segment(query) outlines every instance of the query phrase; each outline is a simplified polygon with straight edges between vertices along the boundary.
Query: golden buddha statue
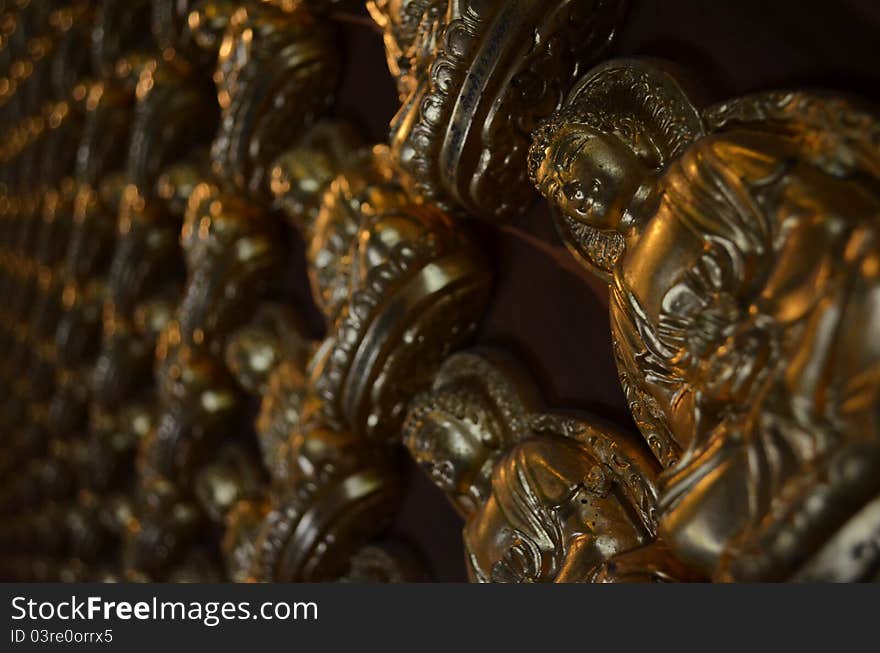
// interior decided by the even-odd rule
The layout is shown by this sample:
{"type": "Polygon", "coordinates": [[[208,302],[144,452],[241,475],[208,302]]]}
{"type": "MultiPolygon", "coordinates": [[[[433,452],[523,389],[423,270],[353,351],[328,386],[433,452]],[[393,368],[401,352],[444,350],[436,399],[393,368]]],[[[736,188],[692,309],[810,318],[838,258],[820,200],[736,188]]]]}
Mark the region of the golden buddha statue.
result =
{"type": "Polygon", "coordinates": [[[397,80],[402,106],[391,124],[393,157],[408,174],[407,184],[414,197],[423,197],[442,209],[500,221],[524,211],[535,197],[527,182],[525,163],[532,129],[558,107],[580,65],[594,60],[606,49],[622,17],[624,3],[617,0],[603,0],[586,6],[566,0],[371,0],[367,5],[376,23],[383,29],[389,69],[397,80]]]}
{"type": "Polygon", "coordinates": [[[161,475],[180,482],[191,477],[194,465],[235,427],[235,416],[241,408],[242,395],[225,365],[224,356],[226,339],[274,288],[285,250],[271,215],[258,207],[203,181],[192,188],[180,237],[187,270],[187,280],[172,320],[167,324],[156,347],[156,377],[160,416],[157,427],[142,445],[141,458],[144,473],[161,475]]]}
{"type": "MultiPolygon", "coordinates": [[[[386,529],[397,510],[403,486],[395,450],[386,444],[398,440],[403,405],[422,384],[433,363],[470,333],[487,297],[489,274],[468,234],[454,232],[446,216],[414,203],[394,178],[395,170],[386,147],[364,148],[336,123],[322,123],[309,130],[301,141],[278,159],[272,171],[272,190],[290,220],[302,229],[307,240],[307,267],[315,299],[328,324],[328,338],[309,350],[310,362],[303,361],[302,346],[286,352],[279,338],[255,337],[246,329],[233,336],[227,347],[227,359],[243,384],[263,389],[261,409],[255,425],[272,482],[267,500],[244,503],[230,515],[226,549],[236,576],[262,580],[315,580],[359,577],[358,554],[386,529]],[[265,361],[264,370],[254,375],[253,360],[265,361]],[[417,359],[427,372],[413,366],[417,359]]],[[[268,332],[290,330],[296,323],[288,319],[268,332]]],[[[387,565],[387,574],[399,572],[387,565]]]]}
{"type": "MultiPolygon", "coordinates": [[[[180,238],[188,278],[173,322],[169,324],[157,349],[157,371],[161,417],[160,426],[142,449],[142,460],[160,463],[155,472],[186,483],[200,445],[228,435],[242,406],[243,395],[225,364],[227,337],[247,320],[249,314],[279,289],[285,250],[285,235],[275,215],[260,201],[268,190],[268,173],[279,153],[310,125],[314,115],[326,104],[335,84],[335,56],[331,40],[332,30],[309,14],[304,6],[284,8],[261,4],[236,7],[225,26],[215,75],[221,119],[210,150],[215,179],[206,178],[192,189],[180,238]]],[[[198,42],[203,28],[216,35],[215,28],[202,24],[202,19],[223,22],[216,14],[230,8],[225,3],[194,3],[185,27],[198,42]]]]}
{"type": "Polygon", "coordinates": [[[254,423],[265,468],[268,472],[273,486],[287,484],[290,469],[289,450],[290,439],[299,429],[306,388],[306,366],[313,349],[305,334],[305,330],[295,312],[285,304],[267,303],[258,308],[252,320],[232,334],[227,340],[225,355],[227,366],[243,389],[260,401],[260,410],[254,423]]]}
{"type": "Polygon", "coordinates": [[[418,463],[437,486],[447,494],[459,513],[466,518],[488,499],[491,489],[491,477],[498,460],[518,442],[527,439],[531,434],[529,418],[542,406],[533,380],[511,359],[496,351],[488,350],[480,355],[470,352],[453,354],[445,361],[436,374],[430,389],[417,395],[410,403],[403,429],[403,442],[418,463]]]}
{"type": "Polygon", "coordinates": [[[601,65],[578,83],[561,112],[537,132],[530,162],[533,180],[558,210],[558,226],[574,251],[610,281],[611,324],[622,381],[639,426],[665,467],[660,502],[662,534],[678,556],[699,572],[717,579],[788,579],[876,495],[868,478],[877,470],[880,351],[877,294],[880,272],[878,242],[880,131],[875,117],[846,100],[803,93],[768,93],[698,110],[673,76],[653,65],[632,60],[601,65]]]}
{"type": "Polygon", "coordinates": [[[659,466],[641,444],[591,418],[541,413],[542,403],[533,381],[509,358],[496,351],[468,351],[449,356],[437,374],[432,388],[413,399],[404,427],[404,444],[465,519],[464,539],[470,578],[479,582],[603,582],[684,580],[692,576],[658,543],[649,554],[634,559],[631,554],[655,542],[657,526],[656,483],[659,466]]]}
{"type": "Polygon", "coordinates": [[[307,340],[296,314],[286,305],[266,302],[258,308],[253,319],[227,337],[226,363],[241,386],[260,400],[260,409],[254,424],[269,484],[253,496],[241,498],[227,513],[223,552],[231,576],[241,581],[260,580],[274,581],[331,580],[344,575],[356,550],[386,528],[398,505],[401,482],[392,452],[347,432],[321,427],[315,417],[317,400],[308,397],[307,363],[314,348],[307,340]]]}
{"type": "MultiPolygon", "coordinates": [[[[261,4],[236,7],[226,26],[215,76],[222,118],[211,149],[214,178],[206,177],[192,188],[180,237],[187,278],[174,319],[166,328],[156,348],[159,420],[142,443],[138,462],[142,480],[161,479],[171,483],[182,496],[197,495],[197,507],[214,521],[230,523],[232,541],[236,541],[234,505],[241,499],[263,500],[245,491],[222,506],[212,506],[216,493],[205,488],[231,488],[216,455],[218,445],[234,440],[245,408],[246,393],[270,392],[271,370],[305,356],[303,352],[282,352],[283,344],[264,341],[265,329],[247,332],[247,321],[254,312],[261,314],[281,288],[286,236],[277,216],[266,205],[269,173],[278,155],[309,127],[316,113],[326,105],[335,84],[336,57],[328,25],[313,19],[302,5],[283,8],[261,4]]],[[[262,453],[270,473],[286,463],[274,451],[283,444],[272,439],[273,429],[268,427],[262,453]]],[[[198,30],[202,18],[212,20],[213,7],[199,2],[190,28],[198,30]]],[[[289,337],[296,327],[277,314],[273,326],[290,329],[289,337]]],[[[241,562],[235,575],[244,574],[241,562]]],[[[230,551],[233,560],[242,557],[230,551]]]]}
{"type": "MultiPolygon", "coordinates": [[[[478,582],[592,582],[602,572],[609,559],[650,542],[654,536],[648,516],[633,512],[634,498],[626,494],[635,475],[631,469],[622,474],[598,455],[590,439],[605,436],[584,426],[587,442],[551,434],[526,440],[512,449],[500,460],[491,477],[491,491],[486,501],[466,524],[464,536],[470,576],[478,582]]],[[[639,461],[647,471],[651,469],[646,456],[639,461]]],[[[649,491],[646,485],[635,490],[649,491]]],[[[614,455],[621,459],[622,451],[614,455]]]]}
{"type": "Polygon", "coordinates": [[[267,194],[271,166],[279,155],[293,145],[315,118],[330,105],[340,73],[339,54],[334,42],[335,33],[331,22],[313,17],[304,3],[298,2],[286,7],[263,3],[238,6],[230,18],[220,47],[215,78],[221,114],[220,127],[216,135],[212,152],[213,168],[218,177],[240,189],[260,197],[267,194]]]}
{"type": "Polygon", "coordinates": [[[306,411],[299,430],[290,434],[288,459],[290,466],[285,485],[278,490],[259,528],[255,542],[250,577],[257,580],[280,582],[314,582],[339,578],[348,570],[352,555],[377,535],[387,529],[397,511],[403,490],[401,478],[392,452],[379,447],[352,433],[324,427],[306,411]]]}
{"type": "Polygon", "coordinates": [[[375,147],[360,168],[346,172],[333,182],[325,195],[308,255],[314,295],[333,327],[312,362],[310,384],[320,401],[324,423],[352,429],[355,433],[384,441],[397,441],[408,401],[419,389],[428,385],[434,370],[448,354],[470,338],[487,303],[491,276],[485,259],[469,232],[453,225],[449,217],[431,207],[414,203],[394,177],[395,168],[386,147],[375,147]]]}

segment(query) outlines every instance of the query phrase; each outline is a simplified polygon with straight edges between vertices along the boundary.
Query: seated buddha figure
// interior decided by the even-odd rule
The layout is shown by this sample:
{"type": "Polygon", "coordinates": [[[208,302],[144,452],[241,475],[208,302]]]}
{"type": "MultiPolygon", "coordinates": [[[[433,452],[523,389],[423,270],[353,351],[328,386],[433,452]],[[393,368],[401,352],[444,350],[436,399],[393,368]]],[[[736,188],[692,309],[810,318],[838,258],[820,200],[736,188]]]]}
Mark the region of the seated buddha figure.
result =
{"type": "Polygon", "coordinates": [[[287,304],[266,302],[257,309],[252,320],[228,336],[225,352],[226,364],[240,386],[259,401],[260,407],[254,424],[264,465],[274,486],[286,483],[290,469],[289,448],[291,434],[299,429],[306,385],[305,374],[308,357],[313,348],[299,315],[287,304]]]}
{"type": "Polygon", "coordinates": [[[180,239],[188,270],[188,278],[173,319],[166,326],[156,346],[156,377],[160,418],[157,427],[141,445],[143,470],[177,479],[188,478],[191,466],[233,427],[233,417],[241,408],[242,398],[222,359],[226,339],[273,287],[273,280],[283,253],[270,218],[254,206],[207,183],[201,183],[192,190],[180,239]]]}
{"type": "MultiPolygon", "coordinates": [[[[212,165],[217,176],[233,184],[238,190],[263,197],[267,190],[271,168],[276,158],[295,143],[304,131],[329,104],[339,77],[340,65],[332,22],[314,17],[305,3],[288,3],[286,7],[262,2],[226,4],[228,8],[234,8],[223,33],[214,77],[221,111],[220,124],[212,146],[212,165]]],[[[210,22],[208,16],[217,12],[199,11],[199,22],[210,22]]],[[[193,35],[200,41],[199,29],[193,35]]],[[[216,10],[224,11],[222,4],[216,10]]]]}
{"type": "Polygon", "coordinates": [[[525,210],[536,196],[527,181],[525,163],[532,129],[555,110],[581,67],[601,55],[617,31],[625,3],[613,0],[585,4],[560,0],[369,0],[367,7],[376,24],[382,29],[389,71],[397,84],[401,105],[391,124],[391,150],[399,165],[408,173],[404,181],[410,191],[446,211],[492,220],[506,220],[525,210]]]}
{"type": "Polygon", "coordinates": [[[482,356],[474,352],[457,353],[447,359],[438,371],[429,390],[421,393],[410,403],[403,431],[403,441],[416,461],[436,485],[445,492],[460,515],[467,517],[488,499],[491,489],[491,478],[494,467],[505,452],[516,443],[529,437],[529,416],[541,406],[538,392],[529,376],[510,358],[499,352],[487,350],[482,356]]]}
{"type": "Polygon", "coordinates": [[[398,173],[387,147],[378,146],[364,152],[356,167],[339,175],[326,189],[306,257],[314,296],[328,323],[328,335],[309,365],[309,387],[320,400],[323,423],[348,430],[376,441],[397,441],[408,402],[418,390],[428,386],[434,371],[446,356],[466,342],[475,331],[488,299],[491,275],[485,256],[471,232],[434,207],[415,202],[398,183],[398,173]]]}
{"type": "Polygon", "coordinates": [[[261,401],[254,424],[263,464],[271,482],[260,487],[260,492],[239,500],[225,515],[226,528],[222,549],[230,576],[238,580],[330,580],[345,576],[359,547],[383,532],[397,509],[402,486],[392,450],[370,445],[366,440],[347,431],[324,428],[316,420],[316,398],[307,396],[307,362],[314,348],[297,313],[288,304],[264,302],[255,312],[253,319],[226,338],[225,361],[241,387],[261,401]]]}
{"type": "Polygon", "coordinates": [[[433,363],[472,332],[488,295],[489,272],[473,240],[442,214],[413,202],[397,182],[387,147],[363,148],[332,124],[313,127],[302,142],[278,159],[272,171],[272,189],[288,218],[303,230],[307,245],[306,263],[316,304],[326,320],[328,336],[316,347],[303,347],[302,334],[292,348],[282,342],[284,331],[298,331],[290,318],[241,330],[227,342],[226,359],[242,385],[256,389],[263,399],[255,425],[272,483],[266,499],[242,503],[229,515],[224,550],[235,578],[280,581],[308,581],[363,577],[364,546],[376,543],[396,514],[403,490],[396,449],[385,445],[399,439],[405,405],[422,383],[429,384],[433,363]]]}
{"type": "Polygon", "coordinates": [[[612,333],[622,380],[638,424],[667,469],[661,487],[661,531],[678,556],[705,575],[720,579],[788,579],[874,496],[880,389],[880,253],[878,237],[880,151],[877,147],[878,122],[849,102],[801,93],[769,93],[698,111],[673,77],[652,64],[624,61],[608,63],[588,73],[571,94],[564,109],[537,133],[530,159],[532,178],[557,211],[557,222],[572,249],[610,281],[612,333]]]}
{"type": "Polygon", "coordinates": [[[589,419],[539,413],[541,405],[534,384],[511,359],[495,351],[466,351],[449,357],[438,372],[433,387],[412,400],[404,427],[404,444],[440,489],[444,490],[465,521],[464,538],[469,574],[478,582],[593,582],[658,581],[689,578],[690,574],[659,544],[648,550],[656,535],[656,477],[660,467],[642,444],[589,419]]]}

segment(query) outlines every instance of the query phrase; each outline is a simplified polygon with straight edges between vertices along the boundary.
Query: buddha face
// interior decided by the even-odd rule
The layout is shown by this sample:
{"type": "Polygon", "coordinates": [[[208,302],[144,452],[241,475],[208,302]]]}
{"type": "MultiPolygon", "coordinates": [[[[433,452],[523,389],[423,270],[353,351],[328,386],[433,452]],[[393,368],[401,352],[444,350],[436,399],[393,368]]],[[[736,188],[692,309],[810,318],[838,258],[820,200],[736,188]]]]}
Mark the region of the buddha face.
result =
{"type": "Polygon", "coordinates": [[[474,580],[502,582],[588,581],[610,557],[643,544],[643,526],[634,519],[608,470],[599,464],[580,443],[560,437],[550,436],[525,441],[513,449],[497,466],[492,477],[492,492],[485,504],[468,520],[464,534],[466,551],[474,580]]]}
{"type": "Polygon", "coordinates": [[[488,473],[483,474],[488,462],[497,452],[497,448],[491,445],[498,439],[488,415],[477,406],[468,411],[469,417],[462,417],[440,406],[434,406],[421,413],[416,420],[411,420],[404,428],[406,434],[405,443],[416,461],[425,471],[434,483],[447,494],[458,511],[465,516],[474,512],[488,495],[488,473]]]}
{"type": "Polygon", "coordinates": [[[649,174],[647,168],[618,137],[598,132],[577,123],[561,126],[545,150],[536,179],[543,195],[553,202],[567,215],[577,221],[600,230],[623,231],[621,221],[628,206],[649,174]]]}

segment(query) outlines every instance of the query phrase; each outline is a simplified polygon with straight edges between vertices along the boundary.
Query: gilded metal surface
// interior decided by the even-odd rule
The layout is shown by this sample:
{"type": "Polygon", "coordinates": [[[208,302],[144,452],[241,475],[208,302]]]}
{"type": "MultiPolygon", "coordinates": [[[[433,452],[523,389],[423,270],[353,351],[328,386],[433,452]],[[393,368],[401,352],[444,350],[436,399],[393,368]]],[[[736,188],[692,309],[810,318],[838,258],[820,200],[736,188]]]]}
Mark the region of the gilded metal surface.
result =
{"type": "Polygon", "coordinates": [[[425,576],[418,564],[380,548],[360,549],[383,532],[396,512],[402,491],[397,452],[384,443],[399,436],[393,426],[409,397],[424,383],[421,371],[407,366],[407,355],[421,356],[426,370],[446,354],[450,343],[461,342],[472,328],[467,312],[481,311],[490,278],[468,238],[453,235],[444,217],[415,206],[393,179],[395,171],[385,148],[359,148],[344,126],[325,123],[314,126],[299,145],[283,155],[274,168],[272,188],[291,222],[302,227],[311,242],[306,256],[313,293],[329,325],[329,336],[306,351],[302,345],[302,330],[293,317],[260,318],[233,338],[226,353],[242,384],[262,389],[262,405],[256,424],[265,463],[271,477],[268,503],[242,503],[233,515],[227,546],[234,560],[233,576],[269,580],[317,580],[340,577],[351,581],[382,577],[391,580],[425,576]],[[449,298],[439,304],[453,309],[440,321],[425,318],[422,308],[432,296],[449,298]],[[446,251],[455,247],[461,266],[442,266],[446,251]],[[264,368],[255,374],[255,361],[264,368]]]}
{"type": "MultiPolygon", "coordinates": [[[[225,355],[241,385],[254,389],[263,401],[255,424],[264,465],[270,476],[269,487],[257,496],[240,500],[227,514],[227,532],[223,543],[230,575],[237,580],[310,581],[347,577],[356,580],[364,573],[357,566],[359,546],[382,532],[396,509],[401,490],[394,453],[346,433],[325,428],[304,410],[309,392],[305,372],[311,349],[295,314],[276,305],[265,304],[250,323],[231,336],[225,355]]],[[[388,567],[388,574],[416,573],[400,557],[401,571],[392,565],[399,558],[390,554],[375,563],[382,569],[388,567]]]]}
{"type": "Polygon", "coordinates": [[[667,581],[688,578],[687,571],[657,544],[646,559],[635,561],[625,555],[655,541],[657,528],[657,477],[660,467],[639,442],[588,416],[568,417],[545,412],[533,381],[513,360],[497,351],[457,353],[444,362],[431,389],[413,400],[404,428],[404,442],[413,456],[466,519],[464,541],[471,579],[480,582],[562,582],[667,581]]]}
{"type": "Polygon", "coordinates": [[[736,100],[703,110],[695,107],[667,73],[649,63],[611,62],[591,72],[575,87],[563,111],[538,133],[531,163],[535,182],[559,210],[563,235],[611,280],[611,328],[623,382],[641,430],[667,468],[661,484],[661,532],[678,556],[700,572],[717,579],[786,579],[806,564],[812,576],[852,578],[856,567],[870,574],[873,554],[863,550],[854,560],[820,553],[836,540],[870,536],[875,510],[878,391],[877,294],[880,275],[877,241],[878,192],[878,122],[873,115],[842,99],[799,93],[770,93],[736,100]],[[615,256],[607,256],[607,243],[615,242],[615,256]]]}
{"type": "Polygon", "coordinates": [[[364,169],[335,180],[325,197],[309,253],[314,294],[334,328],[319,352],[310,372],[316,394],[322,401],[320,412],[330,424],[345,424],[358,434],[384,441],[399,439],[399,429],[409,400],[418,388],[427,384],[434,369],[451,350],[467,340],[474,331],[488,296],[490,273],[481,254],[463,229],[453,229],[450,219],[436,210],[414,204],[391,177],[392,170],[386,149],[378,147],[367,160],[364,169]]]}
{"type": "Polygon", "coordinates": [[[292,145],[308,124],[329,105],[339,76],[338,54],[333,41],[333,28],[328,22],[315,19],[300,3],[293,3],[291,12],[281,11],[271,6],[239,6],[231,17],[220,47],[215,79],[222,117],[212,153],[214,170],[217,175],[252,193],[265,192],[269,167],[280,153],[292,145]]]}
{"type": "MultiPolygon", "coordinates": [[[[246,189],[259,196],[265,190],[265,172],[288,141],[278,137],[279,118],[292,108],[304,110],[296,120],[285,115],[283,128],[292,134],[305,130],[314,108],[325,105],[335,77],[327,27],[314,21],[301,7],[288,14],[272,7],[226,7],[231,11],[222,40],[215,79],[222,116],[210,150],[215,183],[204,169],[202,180],[191,184],[179,240],[187,277],[174,318],[166,325],[156,348],[157,417],[155,425],[140,443],[138,466],[142,493],[149,499],[158,483],[170,483],[186,505],[192,505],[203,520],[223,523],[238,502],[259,495],[254,482],[259,464],[246,455],[234,469],[218,460],[218,444],[232,439],[245,407],[245,397],[226,365],[226,339],[262,301],[277,292],[286,248],[275,217],[262,205],[231,191],[246,189]]],[[[181,551],[196,537],[184,524],[168,523],[160,513],[140,512],[140,527],[128,548],[148,552],[143,538],[172,537],[181,551]]],[[[162,561],[137,559],[128,566],[137,574],[146,566],[152,576],[174,574],[171,557],[162,561]]]]}
{"type": "Polygon", "coordinates": [[[293,581],[408,582],[432,578],[421,552],[390,534],[407,493],[405,457],[413,458],[464,519],[462,543],[471,580],[504,582],[656,582],[704,580],[878,580],[880,332],[880,129],[876,115],[852,100],[804,92],[770,92],[706,107],[667,66],[635,59],[598,63],[624,16],[621,0],[134,0],[29,0],[0,7],[0,447],[0,578],[81,581],[293,581]],[[484,244],[498,229],[468,224],[466,217],[510,220],[536,197],[534,186],[550,201],[552,218],[573,256],[609,285],[613,352],[637,432],[546,403],[532,374],[499,348],[468,348],[490,303],[493,272],[484,244]],[[341,23],[376,26],[401,103],[387,143],[373,144],[333,112],[346,54],[339,41],[341,23]]]}
{"type": "Polygon", "coordinates": [[[496,220],[505,219],[527,207],[534,198],[525,171],[530,132],[559,105],[579,68],[604,52],[622,17],[624,3],[618,0],[583,2],[568,0],[502,0],[487,2],[464,0],[372,0],[367,4],[376,22],[383,28],[389,67],[398,82],[402,105],[391,125],[393,154],[413,178],[412,190],[444,209],[461,209],[470,214],[496,220]]]}

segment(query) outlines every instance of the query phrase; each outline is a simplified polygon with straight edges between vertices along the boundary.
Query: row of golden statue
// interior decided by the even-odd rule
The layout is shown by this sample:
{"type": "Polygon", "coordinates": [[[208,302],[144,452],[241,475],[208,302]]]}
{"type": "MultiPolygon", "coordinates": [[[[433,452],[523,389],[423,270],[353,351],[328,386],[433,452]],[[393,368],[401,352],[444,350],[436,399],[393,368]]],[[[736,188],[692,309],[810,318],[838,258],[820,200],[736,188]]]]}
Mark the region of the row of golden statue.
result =
{"type": "Polygon", "coordinates": [[[0,577],[27,580],[408,581],[426,577],[418,555],[386,535],[405,494],[401,457],[412,456],[466,520],[463,536],[468,572],[473,581],[540,582],[875,580],[880,572],[880,121],[858,101],[819,93],[773,91],[705,107],[678,73],[660,61],[602,59],[626,15],[622,0],[367,0],[402,101],[387,144],[364,144],[353,127],[330,117],[343,63],[337,32],[338,14],[364,8],[355,0],[6,0],[0,10],[0,463],[0,577]],[[528,371],[506,352],[469,345],[490,298],[492,270],[469,221],[506,221],[542,194],[549,201],[556,226],[574,256],[609,285],[611,333],[621,383],[641,438],[586,414],[547,407],[528,371]],[[308,282],[327,329],[315,334],[289,291],[299,242],[304,242],[308,282]]]}

